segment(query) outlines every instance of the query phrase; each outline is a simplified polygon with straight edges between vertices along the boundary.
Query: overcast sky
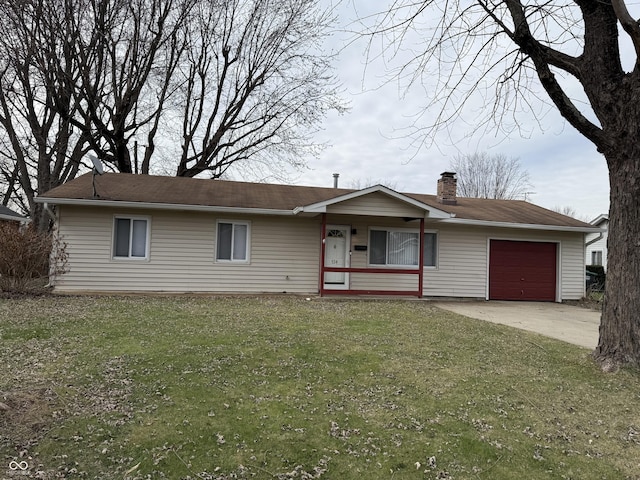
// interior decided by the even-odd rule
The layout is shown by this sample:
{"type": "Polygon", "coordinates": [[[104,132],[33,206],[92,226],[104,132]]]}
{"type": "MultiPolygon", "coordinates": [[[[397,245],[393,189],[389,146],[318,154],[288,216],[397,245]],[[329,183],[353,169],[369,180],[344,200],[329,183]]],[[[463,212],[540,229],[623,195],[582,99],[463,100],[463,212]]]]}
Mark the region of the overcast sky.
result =
{"type": "MultiPolygon", "coordinates": [[[[339,185],[346,188],[362,187],[371,182],[385,184],[399,191],[417,193],[435,193],[437,180],[442,172],[448,169],[453,156],[479,151],[519,158],[523,168],[529,172],[531,183],[529,201],[547,208],[572,207],[580,219],[592,219],[608,211],[609,183],[605,161],[592,144],[580,135],[552,109],[542,118],[542,131],[532,116],[522,115],[518,120],[529,133],[526,139],[516,133],[508,137],[501,134],[474,133],[473,110],[467,117],[467,122],[459,121],[449,127],[455,138],[443,133],[434,144],[419,150],[410,147],[410,139],[402,136],[399,130],[408,126],[425,101],[422,89],[414,88],[404,94],[393,82],[385,84],[385,67],[379,62],[366,65],[363,41],[353,43],[339,52],[336,73],[344,89],[344,97],[350,105],[350,111],[343,115],[331,114],[326,120],[323,130],[315,139],[329,145],[317,160],[309,161],[310,169],[294,179],[298,185],[332,186],[334,172],[340,174],[339,185]]],[[[364,0],[346,1],[338,8],[341,26],[348,25],[369,6],[364,0]]],[[[330,45],[337,51],[344,46],[350,35],[337,32],[330,45]]],[[[377,9],[387,2],[374,2],[377,9]]],[[[426,112],[427,119],[436,113],[426,112]]]]}

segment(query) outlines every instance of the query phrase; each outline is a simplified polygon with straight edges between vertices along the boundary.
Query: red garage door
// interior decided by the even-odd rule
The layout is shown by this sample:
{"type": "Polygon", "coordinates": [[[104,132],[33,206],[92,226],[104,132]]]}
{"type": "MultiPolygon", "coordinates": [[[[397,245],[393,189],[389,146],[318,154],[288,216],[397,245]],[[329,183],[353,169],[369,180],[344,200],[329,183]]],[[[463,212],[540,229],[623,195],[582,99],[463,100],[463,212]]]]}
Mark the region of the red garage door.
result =
{"type": "Polygon", "coordinates": [[[493,300],[513,300],[556,301],[556,243],[550,243],[515,241],[490,240],[489,290],[489,298],[493,300]]]}

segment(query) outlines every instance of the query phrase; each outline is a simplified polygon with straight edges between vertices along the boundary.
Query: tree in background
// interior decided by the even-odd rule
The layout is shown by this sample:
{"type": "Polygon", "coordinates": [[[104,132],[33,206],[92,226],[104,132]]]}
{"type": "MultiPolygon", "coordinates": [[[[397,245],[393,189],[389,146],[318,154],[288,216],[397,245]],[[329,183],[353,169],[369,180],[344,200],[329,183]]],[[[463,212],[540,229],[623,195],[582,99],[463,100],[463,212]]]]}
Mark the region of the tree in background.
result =
{"type": "Polygon", "coordinates": [[[64,46],[64,38],[68,33],[64,25],[56,21],[60,5],[45,5],[40,2],[14,2],[2,0],[0,4],[0,16],[4,19],[0,23],[0,191],[2,195],[2,204],[6,206],[11,202],[35,219],[34,224],[43,227],[46,221],[34,199],[37,194],[75,177],[80,166],[80,160],[86,151],[86,138],[73,127],[71,118],[76,114],[77,104],[65,85],[55,81],[60,73],[69,73],[73,68],[73,53],[64,46]]]}
{"type": "Polygon", "coordinates": [[[260,177],[268,173],[282,179],[287,166],[302,167],[305,159],[315,155],[318,147],[309,140],[329,109],[344,111],[335,89],[331,69],[331,55],[319,51],[334,19],[331,13],[313,0],[225,0],[223,9],[218,1],[197,2],[189,31],[189,43],[198,47],[190,48],[179,71],[184,87],[178,92],[174,112],[179,121],[181,144],[176,175],[193,177],[204,172],[217,179],[235,165],[260,177]]]}
{"type": "Polygon", "coordinates": [[[477,93],[496,99],[486,111],[488,116],[475,118],[477,126],[498,125],[509,132],[523,128],[518,119],[522,111],[534,112],[542,125],[545,110],[540,107],[547,98],[565,119],[603,154],[608,166],[610,181],[610,213],[608,278],[598,344],[593,356],[605,370],[614,370],[621,365],[640,365],[640,250],[637,245],[640,228],[640,144],[637,140],[640,129],[640,22],[630,13],[624,0],[569,0],[527,3],[520,0],[453,2],[394,0],[389,9],[373,19],[370,31],[371,47],[383,44],[382,56],[411,53],[398,66],[397,79],[411,83],[422,83],[428,97],[426,110],[434,121],[425,126],[417,125],[416,134],[431,137],[460,115],[464,107],[477,93]],[[414,34],[421,40],[418,44],[402,43],[414,34]]]}
{"type": "Polygon", "coordinates": [[[456,156],[449,166],[457,175],[457,191],[459,196],[477,198],[500,199],[523,199],[530,187],[528,171],[522,169],[519,160],[515,158],[508,158],[501,154],[490,155],[485,152],[456,156]]]}
{"type": "Polygon", "coordinates": [[[379,178],[368,177],[364,178],[358,178],[351,180],[348,184],[346,188],[360,190],[370,187],[378,185],[382,185],[392,190],[399,191],[399,188],[397,182],[379,178]]]}
{"type": "Polygon", "coordinates": [[[0,199],[5,205],[11,202],[29,214],[41,228],[49,224],[34,197],[73,178],[83,170],[83,156],[92,150],[110,170],[128,173],[173,172],[184,177],[206,173],[217,179],[235,165],[241,172],[265,171],[282,176],[286,167],[301,168],[302,158],[318,151],[310,137],[330,108],[342,109],[331,72],[332,53],[323,52],[321,44],[333,20],[329,10],[319,8],[313,0],[51,0],[0,0],[0,137],[0,199]]]}
{"type": "Polygon", "coordinates": [[[552,210],[563,215],[577,219],[582,221],[586,223],[590,223],[591,218],[584,215],[579,215],[574,207],[570,206],[561,206],[557,205],[552,208],[552,210]]]}

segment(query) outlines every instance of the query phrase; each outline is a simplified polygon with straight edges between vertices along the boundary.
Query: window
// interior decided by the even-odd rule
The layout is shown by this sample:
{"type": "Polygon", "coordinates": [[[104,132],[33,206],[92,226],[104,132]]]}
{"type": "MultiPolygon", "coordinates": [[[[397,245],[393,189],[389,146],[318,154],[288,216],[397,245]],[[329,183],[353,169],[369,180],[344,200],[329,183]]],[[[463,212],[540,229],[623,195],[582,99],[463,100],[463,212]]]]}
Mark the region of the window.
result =
{"type": "Polygon", "coordinates": [[[113,258],[148,259],[148,232],[149,222],[148,218],[135,218],[115,217],[114,223],[113,258]]]}
{"type": "MultiPolygon", "coordinates": [[[[374,265],[407,266],[418,265],[419,261],[419,232],[403,230],[390,230],[372,229],[370,232],[370,245],[369,264],[374,265]]],[[[433,232],[425,232],[424,239],[424,266],[436,266],[437,250],[437,234],[433,232]]]]}
{"type": "Polygon", "coordinates": [[[425,232],[424,237],[424,267],[437,267],[437,234],[434,232],[425,232]]]}
{"type": "Polygon", "coordinates": [[[216,260],[220,261],[247,262],[249,257],[249,222],[233,222],[218,222],[217,227],[217,241],[216,260]]]}
{"type": "Polygon", "coordinates": [[[592,251],[591,254],[591,265],[603,266],[602,265],[602,253],[604,253],[600,250],[601,251],[592,251]]]}

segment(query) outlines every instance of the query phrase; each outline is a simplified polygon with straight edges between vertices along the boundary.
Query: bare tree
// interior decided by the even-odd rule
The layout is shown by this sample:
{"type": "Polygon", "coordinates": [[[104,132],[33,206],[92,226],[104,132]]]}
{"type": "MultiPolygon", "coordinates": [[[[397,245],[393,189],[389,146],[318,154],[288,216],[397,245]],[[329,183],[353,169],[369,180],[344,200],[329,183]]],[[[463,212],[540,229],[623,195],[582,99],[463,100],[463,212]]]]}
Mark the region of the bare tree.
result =
{"type": "Polygon", "coordinates": [[[548,99],[564,118],[603,154],[608,165],[610,180],[610,213],[608,277],[599,340],[594,356],[606,371],[625,364],[640,365],[640,250],[636,245],[640,234],[640,143],[636,140],[640,125],[640,22],[631,15],[624,0],[563,0],[533,3],[514,0],[453,2],[395,0],[388,11],[382,12],[368,32],[372,37],[371,47],[380,43],[373,39],[386,39],[383,55],[406,54],[402,42],[416,32],[420,40],[420,51],[412,44],[412,56],[401,63],[396,77],[409,83],[424,83],[427,94],[432,94],[427,109],[435,120],[416,132],[428,135],[425,139],[457,117],[476,91],[496,99],[485,118],[477,118],[477,126],[495,123],[506,129],[519,128],[518,117],[523,110],[540,113],[539,105],[548,99]],[[623,66],[622,41],[633,46],[633,51],[624,53],[634,60],[626,71],[623,66]]]}
{"type": "Polygon", "coordinates": [[[591,217],[584,215],[579,215],[574,207],[566,205],[564,206],[555,205],[551,210],[566,216],[580,220],[586,223],[590,223],[591,217]]]}
{"type": "Polygon", "coordinates": [[[457,174],[457,184],[458,194],[464,197],[502,199],[522,199],[530,187],[528,171],[522,169],[518,158],[508,158],[501,154],[490,155],[485,152],[471,154],[459,155],[450,164],[451,170],[457,174]]]}
{"type": "MultiPolygon", "coordinates": [[[[74,126],[91,139],[91,132],[96,132],[95,139],[90,146],[102,160],[113,164],[118,171],[125,173],[148,173],[151,156],[155,149],[155,140],[166,99],[182,85],[174,79],[174,73],[187,46],[184,31],[195,0],[65,0],[63,14],[59,15],[58,28],[66,28],[69,32],[63,39],[65,48],[72,52],[75,63],[69,71],[57,71],[52,81],[62,84],[72,94],[77,106],[76,114],[68,118],[74,126]],[[130,153],[131,138],[144,137],[145,152],[141,167],[133,165],[130,153]]],[[[42,65],[43,70],[49,72],[48,66],[42,65]]],[[[65,99],[55,95],[56,101],[65,99]]],[[[60,110],[64,116],[64,104],[60,110]]]]}
{"type": "Polygon", "coordinates": [[[186,86],[180,101],[183,106],[181,132],[182,140],[181,153],[176,172],[177,176],[193,176],[206,172],[217,179],[232,166],[255,170],[265,166],[274,173],[288,165],[301,166],[304,158],[315,153],[317,146],[310,141],[310,136],[329,109],[342,110],[330,71],[331,55],[320,53],[318,49],[334,19],[329,10],[319,8],[315,0],[226,0],[200,3],[190,29],[191,42],[199,47],[189,51],[183,74],[186,86]]]}
{"type": "Polygon", "coordinates": [[[389,181],[388,179],[374,178],[369,176],[365,178],[357,178],[350,181],[347,188],[359,190],[378,185],[382,185],[390,189],[397,191],[399,188],[397,182],[393,181],[389,181]]]}
{"type": "MultiPolygon", "coordinates": [[[[257,168],[282,173],[286,166],[301,166],[306,156],[318,150],[310,138],[329,108],[341,109],[330,67],[332,55],[321,50],[321,42],[329,32],[332,16],[309,0],[59,0],[0,0],[0,157],[0,201],[24,207],[43,228],[48,222],[33,200],[36,196],[76,176],[84,167],[81,159],[89,151],[94,151],[109,168],[118,172],[149,173],[157,156],[159,138],[164,151],[182,138],[181,153],[172,160],[176,175],[193,176],[206,172],[218,179],[236,163],[246,170],[257,168]],[[138,145],[144,150],[138,161],[138,145]]],[[[164,164],[155,170],[168,170],[164,164]]]]}
{"type": "Polygon", "coordinates": [[[45,228],[50,221],[42,215],[41,206],[33,201],[36,196],[75,177],[82,168],[82,158],[90,149],[119,171],[132,172],[127,144],[130,138],[147,125],[150,148],[164,100],[172,84],[169,80],[182,45],[176,38],[178,29],[184,22],[187,3],[174,8],[174,0],[163,0],[124,2],[117,0],[27,0],[20,2],[1,0],[0,10],[3,20],[0,30],[0,146],[0,175],[3,185],[3,204],[11,201],[30,213],[40,228],[45,228]]]}
{"type": "Polygon", "coordinates": [[[73,68],[73,55],[64,45],[63,39],[66,29],[54,20],[59,13],[59,6],[35,0],[31,3],[14,2],[2,0],[0,4],[0,15],[4,19],[0,24],[0,176],[3,189],[2,204],[15,203],[25,213],[30,213],[39,227],[43,228],[46,222],[34,200],[37,194],[54,187],[75,176],[80,166],[80,159],[86,150],[87,137],[73,128],[70,120],[78,107],[64,85],[53,80],[58,71],[66,72],[73,68]],[[51,24],[62,29],[55,32],[51,24]]]}

